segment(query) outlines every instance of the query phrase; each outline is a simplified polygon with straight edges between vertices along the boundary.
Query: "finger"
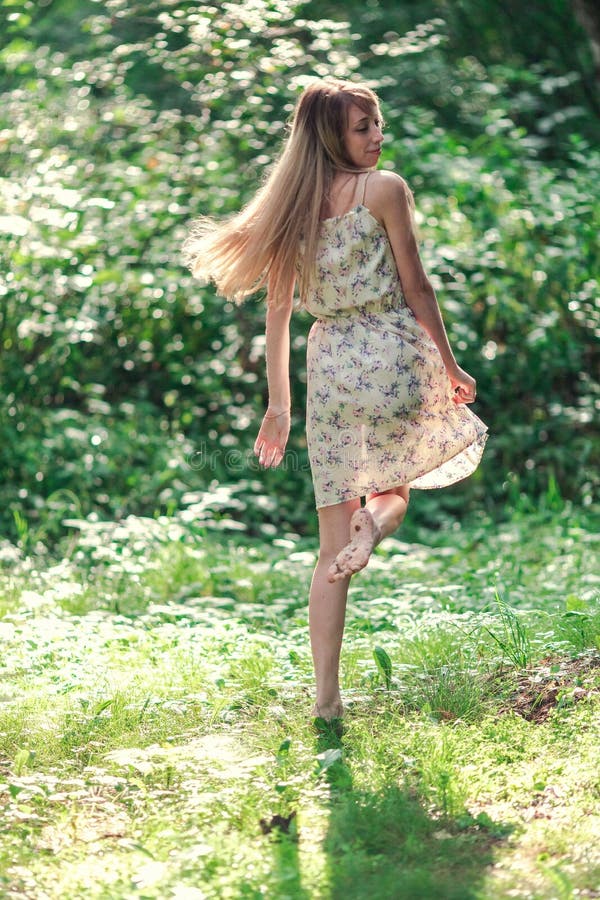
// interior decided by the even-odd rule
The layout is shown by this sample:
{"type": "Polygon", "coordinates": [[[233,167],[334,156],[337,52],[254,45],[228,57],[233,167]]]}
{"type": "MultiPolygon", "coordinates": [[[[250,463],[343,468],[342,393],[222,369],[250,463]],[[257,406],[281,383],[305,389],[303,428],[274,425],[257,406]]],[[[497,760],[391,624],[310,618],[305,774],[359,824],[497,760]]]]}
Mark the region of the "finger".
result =
{"type": "Polygon", "coordinates": [[[277,447],[268,447],[267,445],[263,445],[259,459],[260,463],[266,468],[268,468],[272,466],[275,455],[277,451],[277,447]]]}
{"type": "Polygon", "coordinates": [[[272,461],[272,466],[277,467],[281,462],[283,458],[284,452],[283,448],[279,446],[275,446],[272,461]]]}
{"type": "Polygon", "coordinates": [[[279,447],[274,447],[271,452],[269,456],[269,467],[276,467],[281,460],[282,455],[279,447]]]}
{"type": "Polygon", "coordinates": [[[459,395],[469,402],[475,399],[476,395],[476,391],[473,388],[461,385],[460,385],[455,388],[455,395],[459,395]]]}

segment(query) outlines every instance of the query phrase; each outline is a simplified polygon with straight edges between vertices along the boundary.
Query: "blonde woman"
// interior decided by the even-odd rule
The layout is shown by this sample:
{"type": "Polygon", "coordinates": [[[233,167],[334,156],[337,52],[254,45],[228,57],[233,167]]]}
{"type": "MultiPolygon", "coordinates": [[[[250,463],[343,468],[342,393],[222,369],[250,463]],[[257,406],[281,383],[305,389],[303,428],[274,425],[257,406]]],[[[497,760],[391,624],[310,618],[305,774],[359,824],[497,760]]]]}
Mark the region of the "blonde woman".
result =
{"type": "Polygon", "coordinates": [[[224,224],[198,219],[183,250],[194,275],[214,282],[220,295],[239,301],[266,285],[266,360],[269,402],[253,449],[264,467],[277,466],[282,460],[290,429],[289,324],[296,287],[303,307],[316,318],[307,337],[307,441],[319,521],[320,551],[310,590],[309,623],[316,682],[315,715],[331,721],[343,715],[339,681],[339,663],[350,577],[366,566],[375,545],[398,528],[406,514],[410,488],[439,488],[468,476],[479,465],[487,428],[465,405],[476,399],[476,381],[458,366],[450,347],[434,291],[424,271],[415,239],[412,193],[403,178],[389,171],[375,171],[383,140],[379,99],[366,85],[325,79],[308,86],[298,100],[288,138],[268,180],[244,209],[224,224]]]}

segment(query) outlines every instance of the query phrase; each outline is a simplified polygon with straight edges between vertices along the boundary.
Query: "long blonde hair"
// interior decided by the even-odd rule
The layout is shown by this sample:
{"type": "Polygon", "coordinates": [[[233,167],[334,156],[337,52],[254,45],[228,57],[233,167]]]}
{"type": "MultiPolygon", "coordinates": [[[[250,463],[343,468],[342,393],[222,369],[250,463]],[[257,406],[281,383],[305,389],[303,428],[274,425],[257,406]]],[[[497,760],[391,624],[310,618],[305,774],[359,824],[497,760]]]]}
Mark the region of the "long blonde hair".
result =
{"type": "Polygon", "coordinates": [[[327,198],[335,171],[358,172],[367,171],[353,164],[346,151],[344,137],[348,122],[348,109],[353,103],[366,113],[380,118],[378,97],[363,84],[327,79],[312,84],[303,91],[294,110],[290,133],[279,156],[265,182],[248,204],[230,219],[219,222],[205,216],[192,222],[190,233],[183,246],[184,261],[195,276],[205,282],[212,281],[220,295],[238,302],[268,284],[270,302],[277,302],[296,276],[298,281],[300,297],[304,298],[314,275],[317,242],[323,199],[327,198]],[[296,266],[301,255],[301,266],[296,266]]]}

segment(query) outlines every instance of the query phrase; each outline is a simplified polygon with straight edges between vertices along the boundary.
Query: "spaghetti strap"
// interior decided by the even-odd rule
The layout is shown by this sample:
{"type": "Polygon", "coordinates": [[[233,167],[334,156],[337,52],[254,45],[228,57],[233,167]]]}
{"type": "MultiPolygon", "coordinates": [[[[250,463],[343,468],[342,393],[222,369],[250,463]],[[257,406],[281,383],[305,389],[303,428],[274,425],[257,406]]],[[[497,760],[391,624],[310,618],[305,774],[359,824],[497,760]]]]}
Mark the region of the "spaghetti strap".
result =
{"type": "Polygon", "coordinates": [[[361,205],[364,206],[366,193],[366,188],[368,179],[371,173],[372,172],[367,172],[363,184],[363,189],[362,196],[361,205]]]}

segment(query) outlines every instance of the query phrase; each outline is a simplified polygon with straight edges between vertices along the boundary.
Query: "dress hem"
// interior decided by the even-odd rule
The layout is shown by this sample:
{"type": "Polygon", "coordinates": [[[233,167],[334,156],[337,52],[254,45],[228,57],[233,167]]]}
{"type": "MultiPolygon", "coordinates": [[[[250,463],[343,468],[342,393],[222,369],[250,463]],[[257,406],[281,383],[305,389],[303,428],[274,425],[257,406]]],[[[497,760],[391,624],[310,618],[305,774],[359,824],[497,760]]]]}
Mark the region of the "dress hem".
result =
{"type": "Polygon", "coordinates": [[[360,499],[372,493],[383,493],[397,487],[407,486],[416,490],[433,490],[442,489],[465,480],[475,472],[479,464],[478,462],[471,470],[460,477],[440,485],[420,486],[413,483],[432,474],[472,448],[479,448],[479,460],[480,460],[488,438],[488,431],[486,427],[476,439],[453,455],[444,460],[433,468],[421,472],[407,481],[396,481],[384,487],[379,487],[329,503],[315,504],[316,510],[338,505],[353,500],[360,499]]]}

